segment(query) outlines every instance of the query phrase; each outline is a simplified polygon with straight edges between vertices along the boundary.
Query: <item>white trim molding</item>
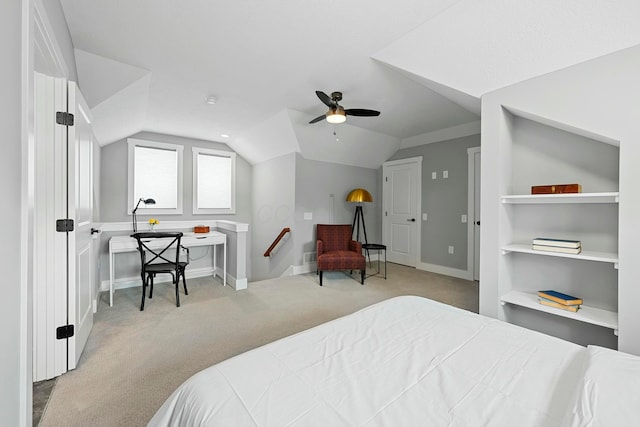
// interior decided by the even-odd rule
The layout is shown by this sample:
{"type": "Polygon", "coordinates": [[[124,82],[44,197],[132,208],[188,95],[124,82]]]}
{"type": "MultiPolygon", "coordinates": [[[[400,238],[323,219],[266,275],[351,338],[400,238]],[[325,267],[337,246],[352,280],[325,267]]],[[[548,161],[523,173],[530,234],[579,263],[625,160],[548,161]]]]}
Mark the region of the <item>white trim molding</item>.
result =
{"type": "MultiPolygon", "coordinates": [[[[134,276],[119,278],[114,281],[114,290],[125,289],[135,287],[141,287],[141,280],[139,275],[134,276]]],[[[203,268],[191,269],[187,268],[186,273],[187,280],[188,279],[211,276],[214,274],[214,270],[213,267],[205,267],[203,268]]],[[[236,290],[247,289],[247,279],[237,279],[227,272],[227,284],[234,288],[236,290]]],[[[105,280],[102,280],[100,286],[100,292],[109,292],[109,279],[105,280]]],[[[168,274],[160,274],[157,283],[166,283],[170,281],[171,276],[168,274]]],[[[215,270],[215,274],[222,282],[223,269],[219,267],[215,270]]],[[[97,299],[94,303],[94,306],[97,306],[97,299]]]]}
{"type": "Polygon", "coordinates": [[[402,139],[399,149],[412,147],[449,140],[479,134],[481,133],[481,120],[471,122],[443,129],[422,134],[408,138],[402,139]]]}
{"type": "Polygon", "coordinates": [[[474,273],[475,257],[475,223],[476,219],[475,204],[475,190],[476,186],[475,179],[475,155],[481,152],[481,147],[472,147],[467,149],[468,157],[468,186],[467,229],[467,270],[472,280],[476,274],[474,273]]]}
{"type": "MultiPolygon", "coordinates": [[[[203,225],[207,225],[212,228],[239,233],[248,232],[249,224],[226,220],[185,220],[181,221],[162,221],[155,226],[155,230],[176,230],[193,229],[194,226],[203,225]]],[[[106,222],[104,223],[95,223],[93,227],[103,232],[132,232],[132,226],[131,222],[106,222]]],[[[137,226],[143,231],[147,225],[146,221],[138,222],[137,226]]]]}
{"type": "Polygon", "coordinates": [[[452,268],[444,266],[426,263],[421,262],[415,267],[418,269],[435,273],[454,277],[467,280],[473,280],[473,279],[468,271],[452,268]]]}

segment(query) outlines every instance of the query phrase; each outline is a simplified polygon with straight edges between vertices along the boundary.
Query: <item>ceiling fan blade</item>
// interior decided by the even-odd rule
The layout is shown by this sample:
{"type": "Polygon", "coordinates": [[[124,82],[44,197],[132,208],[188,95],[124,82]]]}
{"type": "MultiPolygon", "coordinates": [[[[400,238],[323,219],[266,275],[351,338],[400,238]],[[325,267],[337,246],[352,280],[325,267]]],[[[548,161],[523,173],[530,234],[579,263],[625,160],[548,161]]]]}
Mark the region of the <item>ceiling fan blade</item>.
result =
{"type": "Polygon", "coordinates": [[[346,115],[365,117],[370,117],[379,116],[380,112],[378,111],[366,109],[346,109],[345,112],[346,115]]]}
{"type": "Polygon", "coordinates": [[[308,123],[311,124],[316,123],[325,119],[327,115],[323,114],[322,115],[315,118],[308,123]]]}
{"type": "Polygon", "coordinates": [[[315,92],[318,97],[326,106],[331,107],[329,108],[335,107],[335,103],[333,101],[328,95],[321,91],[315,91],[315,92]]]}

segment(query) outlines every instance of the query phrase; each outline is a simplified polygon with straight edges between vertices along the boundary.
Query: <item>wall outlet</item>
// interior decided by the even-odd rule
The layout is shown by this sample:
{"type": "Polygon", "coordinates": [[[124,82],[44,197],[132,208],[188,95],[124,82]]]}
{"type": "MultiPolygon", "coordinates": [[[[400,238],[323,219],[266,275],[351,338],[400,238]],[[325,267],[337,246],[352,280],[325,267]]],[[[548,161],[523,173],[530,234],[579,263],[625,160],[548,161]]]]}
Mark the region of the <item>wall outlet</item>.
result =
{"type": "Polygon", "coordinates": [[[444,171],[443,172],[443,178],[446,178],[444,179],[448,178],[448,171],[446,170],[444,171]]]}
{"type": "Polygon", "coordinates": [[[312,220],[312,212],[304,212],[304,220],[312,220]]]}
{"type": "Polygon", "coordinates": [[[449,246],[448,249],[448,253],[450,254],[454,254],[454,246],[449,246]]]}
{"type": "Polygon", "coordinates": [[[438,179],[437,178],[437,172],[432,172],[431,177],[432,175],[432,180],[438,179]]]}
{"type": "Polygon", "coordinates": [[[462,214],[461,217],[461,222],[463,223],[467,223],[467,216],[466,214],[462,214]]]}
{"type": "Polygon", "coordinates": [[[423,221],[427,221],[427,213],[423,213],[422,216],[423,221]]]}

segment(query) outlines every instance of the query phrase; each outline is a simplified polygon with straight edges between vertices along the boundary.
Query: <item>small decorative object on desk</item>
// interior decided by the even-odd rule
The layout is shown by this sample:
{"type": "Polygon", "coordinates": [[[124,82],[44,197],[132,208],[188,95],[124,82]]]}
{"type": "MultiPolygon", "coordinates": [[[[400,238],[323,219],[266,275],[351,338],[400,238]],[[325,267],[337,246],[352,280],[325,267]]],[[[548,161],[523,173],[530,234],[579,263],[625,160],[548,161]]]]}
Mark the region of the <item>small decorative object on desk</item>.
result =
{"type": "Polygon", "coordinates": [[[583,302],[581,298],[576,297],[552,290],[544,290],[542,291],[538,291],[539,303],[546,306],[557,308],[573,312],[577,312],[583,302]]]}
{"type": "Polygon", "coordinates": [[[576,240],[560,239],[555,239],[542,237],[538,237],[533,239],[532,244],[532,249],[536,250],[545,251],[566,253],[575,254],[579,254],[582,248],[581,241],[576,240]]]}
{"type": "Polygon", "coordinates": [[[210,231],[210,227],[208,226],[203,225],[199,225],[194,227],[194,233],[209,233],[210,231]]]}
{"type": "Polygon", "coordinates": [[[159,225],[159,221],[158,220],[154,218],[150,218],[148,221],[149,225],[149,231],[153,232],[155,227],[158,223],[159,225]]]}
{"type": "Polygon", "coordinates": [[[540,185],[531,187],[531,194],[551,194],[574,193],[581,193],[582,189],[580,184],[556,184],[554,185],[540,185]]]}

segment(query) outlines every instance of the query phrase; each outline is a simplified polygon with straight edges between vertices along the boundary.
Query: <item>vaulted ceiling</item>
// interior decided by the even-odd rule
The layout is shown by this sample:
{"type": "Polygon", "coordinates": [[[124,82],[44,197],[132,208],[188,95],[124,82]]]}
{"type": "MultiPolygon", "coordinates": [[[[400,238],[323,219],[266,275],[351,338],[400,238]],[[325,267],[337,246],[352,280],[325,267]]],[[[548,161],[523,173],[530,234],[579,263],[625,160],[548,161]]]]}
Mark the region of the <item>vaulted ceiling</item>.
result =
{"type": "Polygon", "coordinates": [[[634,0],[610,2],[598,0],[395,0],[365,0],[310,2],[302,0],[259,1],[163,0],[61,0],[74,46],[80,87],[93,111],[95,135],[103,146],[143,130],[223,142],[254,164],[295,150],[309,158],[375,168],[405,143],[480,120],[480,97],[486,92],[640,43],[640,3],[634,0]],[[344,108],[369,108],[383,112],[376,118],[348,117],[346,124],[332,125],[324,121],[309,126],[308,121],[327,111],[313,91],[342,91],[344,108]],[[208,95],[217,98],[214,106],[206,103],[208,95]]]}

